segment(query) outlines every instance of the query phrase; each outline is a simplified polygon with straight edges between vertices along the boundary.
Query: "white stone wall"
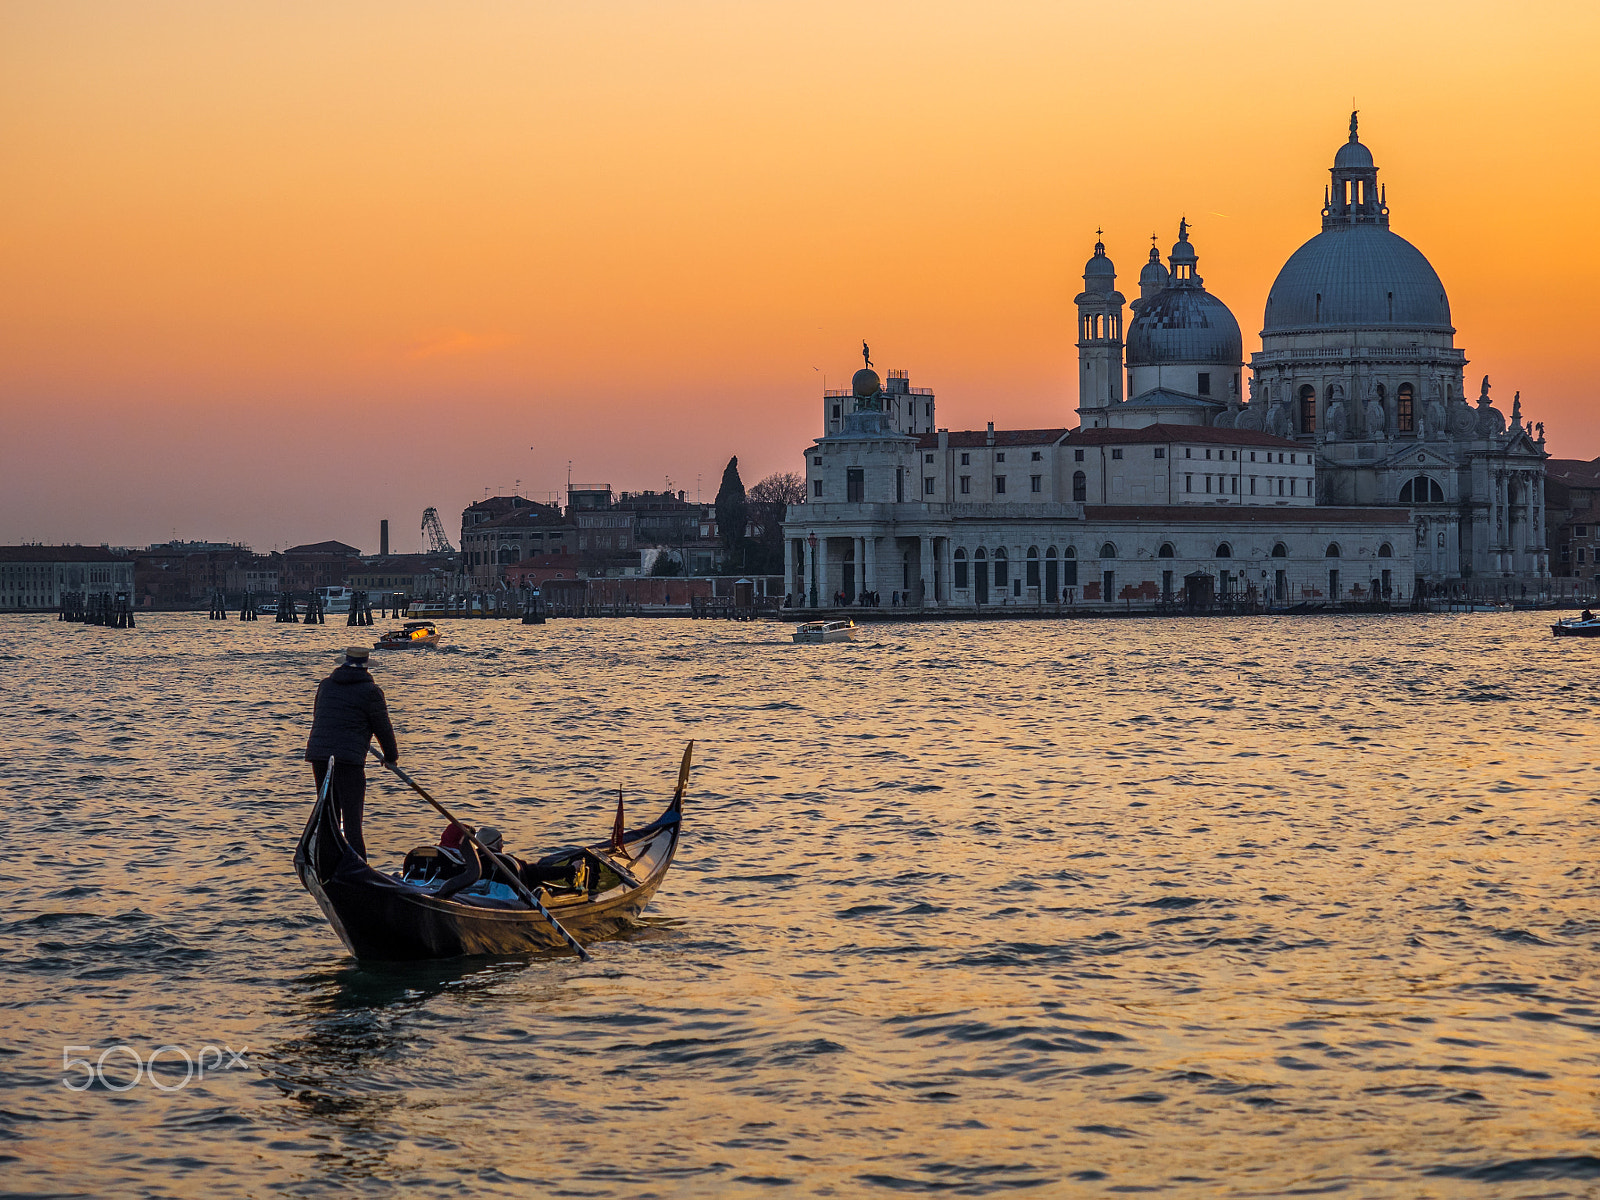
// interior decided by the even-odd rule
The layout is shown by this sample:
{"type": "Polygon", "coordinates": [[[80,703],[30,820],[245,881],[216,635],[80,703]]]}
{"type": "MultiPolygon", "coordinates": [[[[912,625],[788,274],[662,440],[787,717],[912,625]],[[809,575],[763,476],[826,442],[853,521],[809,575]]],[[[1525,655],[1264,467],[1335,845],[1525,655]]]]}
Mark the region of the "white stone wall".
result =
{"type": "Polygon", "coordinates": [[[1409,600],[1415,585],[1415,540],[1411,525],[1388,514],[1382,521],[1352,520],[1348,513],[1329,512],[1325,520],[1232,518],[1225,508],[1204,520],[1166,521],[1098,520],[1067,504],[1037,515],[1025,506],[971,506],[970,511],[888,512],[903,506],[827,506],[815,512],[809,504],[802,518],[785,526],[790,546],[786,589],[806,596],[814,570],[819,604],[827,608],[837,593],[878,592],[888,605],[897,591],[925,607],[1029,606],[1050,603],[1048,563],[1057,562],[1055,603],[1104,605],[1105,574],[1111,572],[1115,604],[1150,607],[1168,595],[1181,596],[1186,576],[1198,571],[1211,576],[1217,591],[1292,604],[1369,597],[1373,579],[1394,599],[1409,600]],[[959,565],[964,563],[967,582],[961,587],[959,565]]]}

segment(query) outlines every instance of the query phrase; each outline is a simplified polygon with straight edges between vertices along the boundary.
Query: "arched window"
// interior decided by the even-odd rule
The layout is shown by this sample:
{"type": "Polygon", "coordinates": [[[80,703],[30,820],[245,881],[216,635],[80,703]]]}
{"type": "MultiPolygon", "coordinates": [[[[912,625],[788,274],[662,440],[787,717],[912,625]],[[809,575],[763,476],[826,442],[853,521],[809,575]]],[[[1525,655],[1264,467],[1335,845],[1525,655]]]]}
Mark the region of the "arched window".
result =
{"type": "Polygon", "coordinates": [[[1231,547],[1228,543],[1224,542],[1216,546],[1215,557],[1220,558],[1231,558],[1231,547]]]}
{"type": "Polygon", "coordinates": [[[1078,471],[1073,474],[1072,487],[1072,500],[1078,502],[1086,501],[1086,474],[1082,471],[1078,471]]]}
{"type": "Polygon", "coordinates": [[[1287,549],[1284,543],[1278,542],[1272,547],[1271,556],[1275,558],[1287,558],[1287,549]]]}
{"type": "Polygon", "coordinates": [[[1055,559],[1058,557],[1056,548],[1052,546],[1047,549],[1045,556],[1047,560],[1055,559]]]}
{"type": "Polygon", "coordinates": [[[1009,581],[1007,555],[1004,547],[997,547],[994,556],[994,582],[997,587],[1005,587],[1009,581]]]}
{"type": "Polygon", "coordinates": [[[513,564],[518,561],[517,550],[509,546],[503,546],[500,550],[498,556],[498,563],[504,565],[513,564]]]}
{"type": "Polygon", "coordinates": [[[1405,382],[1399,386],[1397,394],[1396,423],[1398,432],[1405,433],[1414,432],[1414,392],[1411,384],[1405,382]]]}
{"type": "Polygon", "coordinates": [[[1030,547],[1027,552],[1026,574],[1025,585],[1029,587],[1040,587],[1040,576],[1039,553],[1037,547],[1030,547]]]}
{"type": "Polygon", "coordinates": [[[1316,390],[1313,385],[1308,384],[1301,387],[1299,400],[1301,433],[1315,433],[1317,405],[1316,390]]]}
{"type": "Polygon", "coordinates": [[[1378,558],[1392,558],[1392,546],[1387,542],[1380,545],[1377,552],[1378,558]]]}
{"type": "Polygon", "coordinates": [[[1063,557],[1067,559],[1076,559],[1077,556],[1075,547],[1068,546],[1064,552],[1063,557]]]}
{"type": "Polygon", "coordinates": [[[1100,555],[1100,559],[1115,559],[1117,556],[1117,550],[1114,544],[1110,542],[1106,542],[1101,546],[1100,555]]]}
{"type": "Polygon", "coordinates": [[[1325,550],[1325,557],[1330,558],[1337,558],[1341,556],[1341,551],[1338,543],[1330,543],[1325,550]]]}
{"type": "Polygon", "coordinates": [[[980,547],[975,551],[973,556],[975,561],[982,561],[987,558],[986,551],[980,547]]]}
{"type": "Polygon", "coordinates": [[[964,548],[958,548],[955,552],[953,561],[954,573],[954,587],[963,589],[969,587],[967,553],[964,548]]]}
{"type": "Polygon", "coordinates": [[[1438,482],[1427,476],[1419,475],[1407,481],[1400,490],[1399,501],[1403,503],[1442,503],[1446,500],[1443,490],[1438,482]]]}
{"type": "Polygon", "coordinates": [[[1171,543],[1167,542],[1162,544],[1158,551],[1158,558],[1171,558],[1175,557],[1175,549],[1171,543]]]}

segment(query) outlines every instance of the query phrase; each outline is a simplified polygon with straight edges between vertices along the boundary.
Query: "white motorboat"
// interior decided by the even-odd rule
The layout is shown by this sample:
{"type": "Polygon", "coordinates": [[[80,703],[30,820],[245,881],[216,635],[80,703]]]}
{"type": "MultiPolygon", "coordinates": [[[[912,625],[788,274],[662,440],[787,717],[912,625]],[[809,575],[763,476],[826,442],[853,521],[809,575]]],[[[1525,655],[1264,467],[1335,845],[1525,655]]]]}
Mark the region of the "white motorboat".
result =
{"type": "Polygon", "coordinates": [[[315,592],[320,602],[321,609],[324,614],[349,614],[355,592],[351,589],[340,585],[316,588],[315,592]]]}
{"type": "Polygon", "coordinates": [[[1429,610],[1436,613],[1508,613],[1513,611],[1513,606],[1508,602],[1499,603],[1484,601],[1458,600],[1438,600],[1429,603],[1429,610]]]}
{"type": "Polygon", "coordinates": [[[810,622],[800,625],[793,634],[793,642],[798,643],[813,643],[855,641],[858,626],[850,619],[821,622],[810,622]]]}

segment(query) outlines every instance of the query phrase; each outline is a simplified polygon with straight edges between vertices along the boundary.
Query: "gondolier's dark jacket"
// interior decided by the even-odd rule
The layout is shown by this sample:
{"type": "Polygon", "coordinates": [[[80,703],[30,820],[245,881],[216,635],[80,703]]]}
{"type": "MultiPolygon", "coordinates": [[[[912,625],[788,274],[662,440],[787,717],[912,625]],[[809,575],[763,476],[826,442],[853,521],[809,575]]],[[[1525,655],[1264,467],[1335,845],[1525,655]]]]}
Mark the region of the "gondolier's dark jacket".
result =
{"type": "Polygon", "coordinates": [[[393,761],[398,758],[398,748],[383,692],[366,669],[342,664],[319,685],[316,696],[312,726],[305,755],[307,761],[326,761],[330,754],[338,763],[361,764],[365,762],[370,739],[376,735],[386,760],[393,761]]]}

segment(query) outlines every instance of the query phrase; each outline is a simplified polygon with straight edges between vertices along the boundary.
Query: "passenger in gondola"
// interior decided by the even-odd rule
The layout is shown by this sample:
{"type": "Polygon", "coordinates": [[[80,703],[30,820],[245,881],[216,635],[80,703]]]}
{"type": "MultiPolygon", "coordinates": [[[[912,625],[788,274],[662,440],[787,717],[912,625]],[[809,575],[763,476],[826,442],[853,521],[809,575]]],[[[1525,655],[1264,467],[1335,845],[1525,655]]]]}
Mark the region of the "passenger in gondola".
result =
{"type": "Polygon", "coordinates": [[[448,878],[435,894],[440,897],[451,896],[485,879],[494,880],[499,873],[478,848],[478,843],[499,855],[503,847],[503,838],[499,830],[491,826],[485,826],[475,831],[477,843],[460,833],[460,825],[453,823],[446,830],[447,835],[453,830],[458,831],[458,844],[452,848],[462,861],[464,869],[448,878]]]}
{"type": "Polygon", "coordinates": [[[1591,610],[1585,608],[1582,613],[1580,619],[1585,622],[1589,622],[1595,619],[1594,615],[1591,610]]]}
{"type": "Polygon", "coordinates": [[[318,686],[305,759],[311,763],[319,794],[327,773],[329,757],[335,759],[331,793],[347,842],[359,857],[366,858],[363,831],[365,764],[371,739],[377,737],[386,764],[398,761],[398,748],[383,691],[372,679],[368,669],[369,648],[358,646],[347,647],[343,662],[318,686]]]}

